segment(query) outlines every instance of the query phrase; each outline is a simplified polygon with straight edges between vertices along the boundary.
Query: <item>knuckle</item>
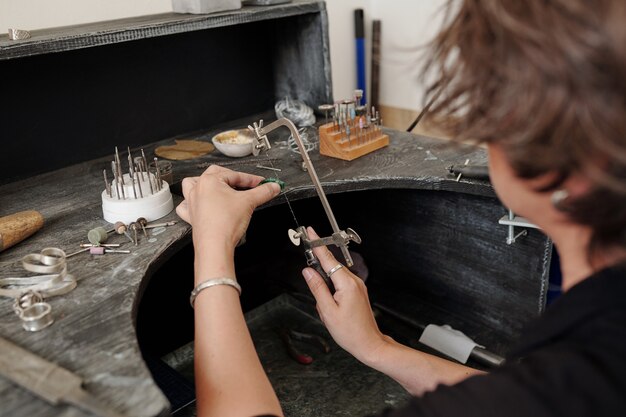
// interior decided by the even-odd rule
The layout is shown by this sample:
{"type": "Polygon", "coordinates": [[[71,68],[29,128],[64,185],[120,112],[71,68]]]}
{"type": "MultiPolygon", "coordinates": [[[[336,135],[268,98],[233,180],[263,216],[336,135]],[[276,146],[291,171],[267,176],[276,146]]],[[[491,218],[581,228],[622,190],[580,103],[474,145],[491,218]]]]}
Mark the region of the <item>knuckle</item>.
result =
{"type": "Polygon", "coordinates": [[[322,279],[318,277],[314,277],[310,282],[310,287],[311,291],[315,294],[317,294],[322,290],[322,286],[326,285],[325,284],[322,280],[322,279]]]}
{"type": "Polygon", "coordinates": [[[332,261],[336,260],[335,259],[331,251],[325,246],[323,246],[322,251],[322,256],[324,256],[327,260],[332,261]]]}
{"type": "Polygon", "coordinates": [[[350,290],[354,290],[359,289],[359,285],[355,279],[350,279],[346,281],[345,286],[346,288],[350,290]]]}
{"type": "Polygon", "coordinates": [[[212,164],[214,165],[210,165],[205,171],[205,173],[209,174],[213,174],[219,172],[224,169],[218,165],[212,164]]]}

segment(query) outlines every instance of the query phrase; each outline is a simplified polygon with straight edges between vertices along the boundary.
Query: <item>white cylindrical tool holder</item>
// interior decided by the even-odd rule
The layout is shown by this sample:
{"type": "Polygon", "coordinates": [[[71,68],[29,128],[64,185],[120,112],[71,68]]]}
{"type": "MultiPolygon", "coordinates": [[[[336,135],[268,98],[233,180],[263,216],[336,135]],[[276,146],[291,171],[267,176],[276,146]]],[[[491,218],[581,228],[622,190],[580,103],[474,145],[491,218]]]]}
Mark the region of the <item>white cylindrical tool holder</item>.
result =
{"type": "Polygon", "coordinates": [[[162,180],[159,186],[159,180],[151,173],[143,172],[143,179],[139,175],[133,180],[129,174],[124,174],[123,179],[124,185],[113,180],[111,184],[111,197],[105,189],[102,193],[102,206],[104,219],[110,223],[120,221],[127,224],[134,222],[141,216],[149,222],[162,218],[173,210],[173,200],[168,183],[162,180]]]}

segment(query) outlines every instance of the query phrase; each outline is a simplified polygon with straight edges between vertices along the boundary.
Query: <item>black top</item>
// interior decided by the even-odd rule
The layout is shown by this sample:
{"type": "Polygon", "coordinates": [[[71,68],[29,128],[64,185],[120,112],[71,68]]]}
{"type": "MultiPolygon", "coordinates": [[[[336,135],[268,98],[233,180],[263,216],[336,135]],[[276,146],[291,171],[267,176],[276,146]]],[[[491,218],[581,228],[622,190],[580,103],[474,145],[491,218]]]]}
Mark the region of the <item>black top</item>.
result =
{"type": "Polygon", "coordinates": [[[551,416],[575,417],[580,416],[626,416],[626,267],[622,266],[604,270],[579,283],[546,309],[545,314],[524,332],[521,343],[513,350],[505,365],[487,375],[472,377],[454,386],[440,386],[434,391],[413,399],[403,408],[385,411],[381,416],[396,417],[436,416],[441,417],[469,416],[496,417],[530,416],[534,417],[551,416]]]}

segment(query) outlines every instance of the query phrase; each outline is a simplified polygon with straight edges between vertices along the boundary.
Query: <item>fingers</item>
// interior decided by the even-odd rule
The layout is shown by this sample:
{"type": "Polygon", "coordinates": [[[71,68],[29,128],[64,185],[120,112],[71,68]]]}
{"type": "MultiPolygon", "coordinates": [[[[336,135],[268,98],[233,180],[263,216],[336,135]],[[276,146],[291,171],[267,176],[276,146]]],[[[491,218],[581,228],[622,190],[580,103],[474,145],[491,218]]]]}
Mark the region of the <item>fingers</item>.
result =
{"type": "Polygon", "coordinates": [[[185,177],[181,183],[183,195],[185,198],[189,198],[189,193],[193,188],[196,184],[198,180],[198,177],[185,177]]]}
{"type": "MultiPolygon", "coordinates": [[[[334,257],[330,251],[326,246],[318,246],[320,247],[313,248],[313,252],[320,261],[324,270],[328,271],[338,264],[337,260],[334,257]]],[[[310,239],[314,240],[320,238],[319,236],[311,226],[306,229],[310,239]]]]}
{"type": "Polygon", "coordinates": [[[267,183],[255,187],[249,190],[243,191],[251,200],[255,207],[256,207],[267,202],[278,195],[281,190],[280,185],[276,183],[267,183]]]}
{"type": "Polygon", "coordinates": [[[202,174],[214,174],[223,181],[233,188],[255,188],[264,178],[260,176],[235,171],[216,165],[212,165],[202,174]]]}
{"type": "MultiPolygon", "coordinates": [[[[321,246],[313,249],[314,253],[319,260],[324,271],[329,272],[340,263],[333,255],[326,246],[321,246]]],[[[330,276],[336,290],[339,290],[346,287],[347,284],[352,284],[353,276],[345,266],[337,270],[330,276]]],[[[319,239],[319,237],[312,227],[308,227],[307,231],[311,239],[319,239]]]]}
{"type": "Polygon", "coordinates": [[[188,206],[187,200],[183,200],[176,208],[176,212],[179,217],[184,221],[190,224],[190,220],[188,206]]]}
{"type": "Polygon", "coordinates": [[[309,288],[316,300],[318,307],[318,311],[321,313],[337,307],[337,305],[328,287],[323,279],[318,272],[311,268],[305,268],[302,273],[309,288]]]}

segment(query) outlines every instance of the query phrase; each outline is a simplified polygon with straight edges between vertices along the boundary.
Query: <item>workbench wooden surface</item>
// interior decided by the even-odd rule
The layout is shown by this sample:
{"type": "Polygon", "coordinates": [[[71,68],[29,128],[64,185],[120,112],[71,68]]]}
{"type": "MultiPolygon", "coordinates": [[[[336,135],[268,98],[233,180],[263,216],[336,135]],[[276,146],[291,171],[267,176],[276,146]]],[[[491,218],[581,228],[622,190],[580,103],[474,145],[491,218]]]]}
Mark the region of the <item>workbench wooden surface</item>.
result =
{"type": "MultiPolygon", "coordinates": [[[[12,309],[13,299],[0,298],[0,335],[24,348],[72,371],[83,378],[85,389],[114,410],[132,416],[167,415],[169,404],[152,379],[139,351],[134,328],[138,303],[152,273],[183,245],[190,244],[191,229],[180,220],[177,225],[168,228],[151,242],[140,236],[139,246],[131,245],[124,236],[113,235],[109,241],[124,243],[123,248],[132,250],[130,255],[112,254],[101,256],[80,254],[68,260],[69,272],[78,279],[78,287],[68,294],[48,299],[55,321],[51,327],[35,333],[25,332],[12,309]]],[[[38,233],[14,247],[0,254],[0,277],[27,275],[18,261],[27,253],[36,253],[46,247],[58,247],[69,253],[78,249],[79,243],[86,242],[87,231],[98,226],[110,227],[102,218],[100,195],[104,187],[101,171],[111,165],[109,156],[0,187],[0,216],[24,210],[39,210],[45,218],[45,225],[38,233]]],[[[319,156],[317,149],[309,153],[325,191],[330,194],[369,189],[396,188],[446,190],[496,198],[488,181],[462,179],[458,182],[447,174],[446,166],[463,163],[469,158],[471,164],[486,164],[485,150],[468,147],[450,147],[443,141],[396,131],[386,130],[392,140],[390,146],[351,162],[319,156]]],[[[274,172],[256,168],[257,164],[274,166],[283,170],[278,175],[286,184],[286,192],[291,200],[315,197],[315,191],[307,173],[302,171],[300,156],[288,150],[286,144],[288,133],[286,129],[269,134],[273,146],[268,155],[238,159],[227,158],[216,152],[191,161],[173,161],[174,183],[178,183],[183,177],[199,175],[208,164],[215,164],[268,177],[274,172]]],[[[52,406],[0,377],[0,416],[81,416],[87,414],[72,406],[52,406]]],[[[206,140],[227,127],[242,127],[257,119],[251,118],[203,132],[176,137],[206,140]]],[[[172,277],[172,285],[192,286],[192,277],[172,277]]],[[[151,158],[155,146],[173,143],[173,138],[145,147],[146,155],[151,158]]],[[[162,220],[179,220],[173,211],[162,220]]],[[[284,204],[284,197],[279,197],[269,204],[284,204]]],[[[183,199],[174,195],[175,205],[183,199]]]]}

